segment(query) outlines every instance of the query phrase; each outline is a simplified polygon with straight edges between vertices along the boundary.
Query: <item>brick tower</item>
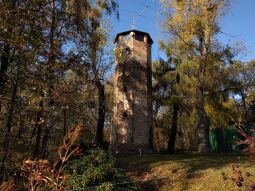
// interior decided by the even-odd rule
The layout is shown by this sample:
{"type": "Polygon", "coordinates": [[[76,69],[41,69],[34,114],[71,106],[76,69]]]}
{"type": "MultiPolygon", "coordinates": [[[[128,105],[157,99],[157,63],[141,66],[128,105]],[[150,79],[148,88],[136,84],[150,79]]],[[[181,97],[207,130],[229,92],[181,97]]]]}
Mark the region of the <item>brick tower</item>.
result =
{"type": "Polygon", "coordinates": [[[141,151],[146,153],[150,147],[150,133],[152,124],[152,86],[151,63],[151,47],[153,42],[149,34],[138,30],[132,30],[123,32],[116,35],[115,42],[116,47],[115,51],[116,57],[116,68],[114,78],[114,97],[113,120],[113,125],[111,133],[111,147],[112,151],[118,153],[137,152],[141,151]]]}

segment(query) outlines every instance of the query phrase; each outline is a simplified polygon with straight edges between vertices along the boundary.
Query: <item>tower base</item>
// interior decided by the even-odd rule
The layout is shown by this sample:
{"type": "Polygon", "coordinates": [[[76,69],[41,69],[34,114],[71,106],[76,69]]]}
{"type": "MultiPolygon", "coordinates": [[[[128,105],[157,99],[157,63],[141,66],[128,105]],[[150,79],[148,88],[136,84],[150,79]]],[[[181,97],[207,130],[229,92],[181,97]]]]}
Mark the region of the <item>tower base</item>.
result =
{"type": "Polygon", "coordinates": [[[112,145],[110,149],[113,155],[114,154],[126,154],[124,153],[136,154],[136,153],[140,155],[145,154],[152,154],[153,152],[152,148],[151,148],[148,143],[148,145],[142,144],[127,143],[123,144],[119,144],[114,146],[112,145]]]}

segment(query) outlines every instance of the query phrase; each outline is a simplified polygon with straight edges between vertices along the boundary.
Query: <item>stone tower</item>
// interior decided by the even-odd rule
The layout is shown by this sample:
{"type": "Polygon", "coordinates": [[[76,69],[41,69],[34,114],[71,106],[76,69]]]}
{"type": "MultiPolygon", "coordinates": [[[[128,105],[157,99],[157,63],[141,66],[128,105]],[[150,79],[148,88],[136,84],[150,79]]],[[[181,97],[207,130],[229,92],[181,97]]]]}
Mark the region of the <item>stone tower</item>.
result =
{"type": "Polygon", "coordinates": [[[123,32],[116,35],[115,42],[116,47],[115,51],[116,57],[116,68],[114,78],[114,97],[113,120],[113,125],[111,135],[111,150],[118,153],[135,152],[147,152],[150,147],[150,138],[152,122],[152,86],[151,63],[151,47],[153,42],[149,34],[138,30],[131,30],[129,31],[123,32]]]}

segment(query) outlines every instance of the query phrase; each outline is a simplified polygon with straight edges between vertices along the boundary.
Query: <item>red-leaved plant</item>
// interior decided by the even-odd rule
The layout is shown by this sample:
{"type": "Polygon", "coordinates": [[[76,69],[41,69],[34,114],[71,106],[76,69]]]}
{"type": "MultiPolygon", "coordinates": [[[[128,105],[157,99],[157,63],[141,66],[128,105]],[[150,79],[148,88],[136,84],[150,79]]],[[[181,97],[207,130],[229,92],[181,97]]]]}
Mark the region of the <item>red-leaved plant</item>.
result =
{"type": "Polygon", "coordinates": [[[4,182],[0,184],[0,191],[12,191],[13,190],[15,185],[13,179],[10,179],[6,182],[4,182]]]}
{"type": "Polygon", "coordinates": [[[250,129],[251,135],[249,135],[244,131],[242,127],[243,127],[244,120],[243,115],[240,115],[240,116],[237,121],[235,119],[231,117],[232,121],[233,121],[234,125],[239,133],[244,139],[240,140],[237,141],[237,145],[249,145],[247,146],[251,147],[255,146],[255,131],[254,129],[250,129]]]}
{"type": "Polygon", "coordinates": [[[21,174],[25,179],[25,187],[30,191],[35,191],[38,187],[42,187],[48,190],[52,190],[61,191],[65,189],[65,182],[68,178],[64,171],[66,163],[71,156],[79,152],[79,147],[73,148],[80,135],[81,129],[78,125],[77,127],[70,129],[63,139],[63,145],[58,148],[58,153],[59,159],[52,164],[47,160],[38,159],[32,160],[28,159],[23,161],[21,168],[21,174]]]}
{"type": "MultiPolygon", "coordinates": [[[[238,187],[243,187],[248,191],[255,191],[255,182],[254,178],[250,172],[243,172],[240,170],[239,169],[239,165],[235,164],[232,164],[232,174],[229,176],[222,172],[222,176],[224,181],[230,180],[238,187]]],[[[250,129],[250,131],[252,135],[249,135],[243,130],[242,125],[242,118],[237,122],[235,122],[235,126],[237,127],[237,130],[244,139],[243,140],[239,140],[237,141],[237,145],[248,145],[249,150],[249,154],[255,156],[255,152],[253,152],[255,148],[255,131],[254,129],[250,129]]]]}

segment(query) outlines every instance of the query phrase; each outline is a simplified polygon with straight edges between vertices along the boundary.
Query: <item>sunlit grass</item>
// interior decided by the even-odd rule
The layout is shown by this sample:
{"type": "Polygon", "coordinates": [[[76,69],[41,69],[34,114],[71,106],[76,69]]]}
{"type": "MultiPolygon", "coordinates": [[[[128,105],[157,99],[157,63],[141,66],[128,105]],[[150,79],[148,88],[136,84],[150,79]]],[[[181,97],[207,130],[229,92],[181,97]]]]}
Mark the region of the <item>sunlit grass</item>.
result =
{"type": "MultiPolygon", "coordinates": [[[[158,189],[164,191],[228,191],[232,189],[237,190],[246,190],[243,186],[239,189],[234,181],[230,180],[224,181],[221,173],[223,172],[231,176],[231,164],[236,163],[240,166],[239,169],[244,173],[248,171],[252,174],[250,180],[255,179],[255,163],[249,158],[244,156],[228,155],[213,154],[209,155],[146,155],[141,157],[137,156],[125,156],[117,158],[121,167],[125,169],[128,175],[130,175],[133,180],[143,180],[154,179],[162,177],[168,177],[161,180],[147,182],[153,184],[158,189]]],[[[248,178],[244,178],[244,184],[248,182],[248,178]]]]}

